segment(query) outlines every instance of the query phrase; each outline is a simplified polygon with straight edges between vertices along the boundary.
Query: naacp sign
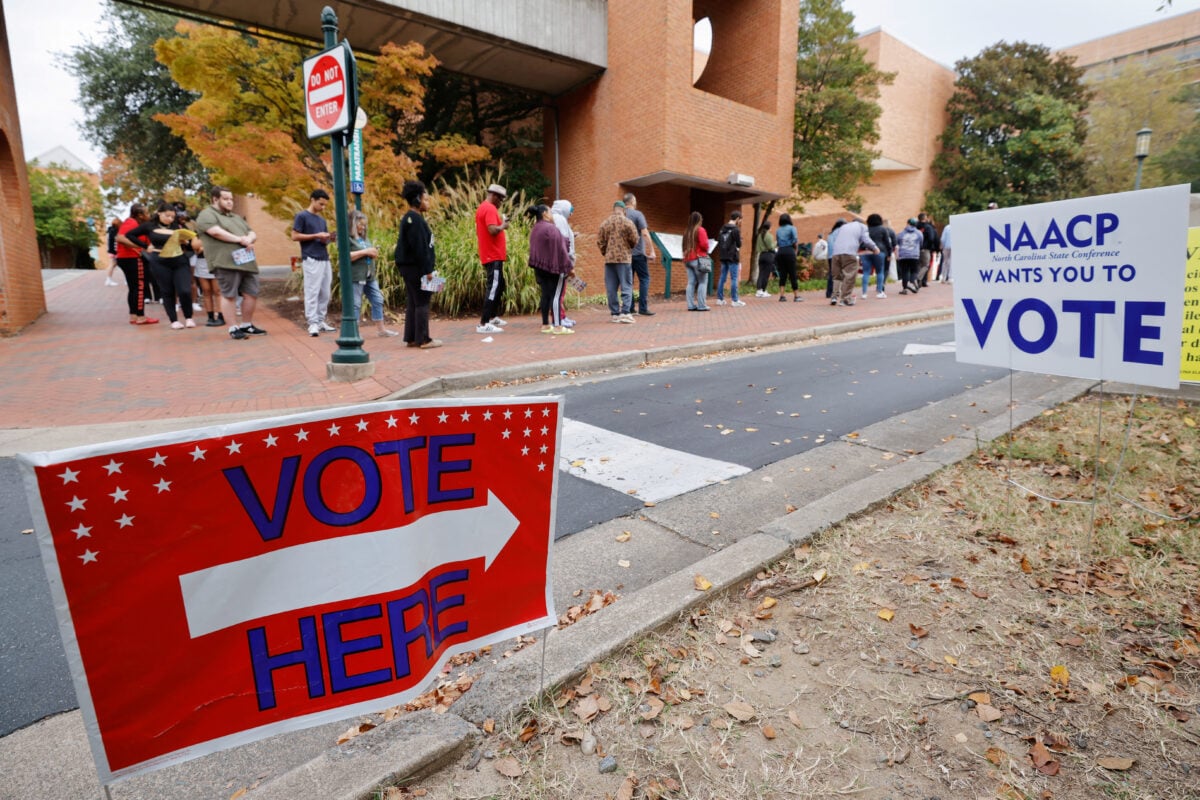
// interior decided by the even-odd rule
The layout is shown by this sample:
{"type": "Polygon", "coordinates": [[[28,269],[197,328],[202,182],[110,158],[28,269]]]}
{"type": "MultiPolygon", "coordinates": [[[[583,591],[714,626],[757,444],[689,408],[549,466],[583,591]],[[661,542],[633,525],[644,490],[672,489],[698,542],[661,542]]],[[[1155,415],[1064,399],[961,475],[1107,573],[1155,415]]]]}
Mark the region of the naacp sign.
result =
{"type": "Polygon", "coordinates": [[[1178,387],[1189,202],[1188,186],[1170,187],[953,216],[955,297],[954,302],[956,350],[960,361],[1052,374],[1172,388],[1178,387]]]}
{"type": "Polygon", "coordinates": [[[471,400],[382,403],[21,457],[36,528],[75,684],[101,780],[106,782],[268,736],[410,701],[451,656],[555,623],[549,577],[562,400],[536,397],[517,400],[471,400]]]}

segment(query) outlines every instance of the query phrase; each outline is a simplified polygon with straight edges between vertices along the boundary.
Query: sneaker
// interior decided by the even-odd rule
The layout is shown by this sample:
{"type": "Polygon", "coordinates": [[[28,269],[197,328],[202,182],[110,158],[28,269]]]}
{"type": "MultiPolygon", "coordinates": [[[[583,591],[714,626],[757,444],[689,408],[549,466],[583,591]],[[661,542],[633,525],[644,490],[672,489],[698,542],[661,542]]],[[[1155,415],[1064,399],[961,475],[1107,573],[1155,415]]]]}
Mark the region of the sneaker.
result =
{"type": "Polygon", "coordinates": [[[706,306],[702,306],[704,307],[699,307],[695,310],[699,312],[706,312],[710,311],[710,307],[706,306]]]}
{"type": "Polygon", "coordinates": [[[498,327],[504,327],[508,324],[507,321],[499,317],[495,317],[491,320],[491,324],[498,327]]]}
{"type": "Polygon", "coordinates": [[[326,321],[322,321],[320,324],[321,331],[328,332],[337,332],[337,328],[333,326],[328,324],[326,321]]]}
{"type": "Polygon", "coordinates": [[[636,321],[632,315],[633,314],[624,314],[618,316],[618,322],[626,324],[634,324],[636,321]]]}
{"type": "Polygon", "coordinates": [[[173,321],[170,326],[172,330],[179,330],[184,328],[184,323],[177,321],[173,321]]]}
{"type": "Polygon", "coordinates": [[[204,309],[202,305],[198,303],[193,303],[193,310],[196,311],[203,311],[204,309]]]}
{"type": "Polygon", "coordinates": [[[572,329],[564,327],[560,327],[551,331],[552,335],[572,335],[576,332],[572,329]]]}
{"type": "Polygon", "coordinates": [[[861,295],[861,298],[866,299],[868,296],[867,292],[864,291],[861,295]]]}
{"type": "Polygon", "coordinates": [[[420,349],[431,349],[438,348],[443,346],[443,341],[436,339],[432,339],[420,345],[420,349]]]}
{"type": "Polygon", "coordinates": [[[540,328],[540,333],[545,334],[550,334],[554,332],[554,328],[548,325],[540,328]]]}
{"type": "Polygon", "coordinates": [[[611,323],[618,323],[622,322],[622,315],[618,314],[613,314],[615,315],[611,315],[611,323]]]}
{"type": "Polygon", "coordinates": [[[218,327],[223,326],[224,323],[222,321],[215,318],[211,318],[206,321],[205,326],[208,327],[218,327]]]}
{"type": "Polygon", "coordinates": [[[885,299],[887,298],[887,294],[885,292],[881,291],[876,294],[877,299],[885,299]]]}
{"type": "MultiPolygon", "coordinates": [[[[229,334],[230,338],[236,340],[244,340],[249,338],[249,334],[244,329],[235,327],[230,329],[229,334]]],[[[314,337],[317,334],[313,333],[314,337]]]]}
{"type": "Polygon", "coordinates": [[[779,302],[786,302],[786,297],[783,295],[782,294],[779,298],[779,302]]]}
{"type": "Polygon", "coordinates": [[[110,278],[106,278],[105,282],[105,286],[116,286],[121,285],[115,281],[110,278]]]}
{"type": "MultiPolygon", "coordinates": [[[[320,332],[320,326],[314,323],[308,326],[308,334],[312,337],[318,337],[320,332]]],[[[250,335],[247,332],[246,336],[250,335]]],[[[243,330],[239,328],[238,330],[243,330]]]]}
{"type": "MultiPolygon", "coordinates": [[[[793,297],[793,302],[801,302],[805,299],[804,298],[798,295],[797,295],[793,297]]],[[[783,299],[781,296],[781,300],[783,299]]]]}
{"type": "Polygon", "coordinates": [[[746,306],[746,302],[738,300],[731,301],[731,306],[736,307],[742,307],[746,306]]]}
{"type": "Polygon", "coordinates": [[[722,299],[717,299],[716,304],[716,305],[720,306],[724,306],[726,302],[722,299]]]}
{"type": "Polygon", "coordinates": [[[654,316],[656,312],[651,311],[647,309],[648,310],[641,310],[637,313],[642,316],[654,316]]]}
{"type": "Polygon", "coordinates": [[[476,328],[476,333],[491,334],[503,332],[503,329],[489,322],[484,324],[478,325],[476,328]]]}
{"type": "Polygon", "coordinates": [[[267,331],[258,327],[251,323],[242,325],[241,328],[251,335],[266,335],[267,331]]]}
{"type": "Polygon", "coordinates": [[[830,298],[830,305],[832,306],[836,306],[839,304],[839,300],[835,298],[830,298]]]}
{"type": "Polygon", "coordinates": [[[846,307],[850,307],[855,305],[857,301],[853,299],[843,301],[842,305],[846,307]]]}
{"type": "Polygon", "coordinates": [[[573,328],[576,324],[574,320],[563,316],[562,322],[562,326],[568,328],[573,328]]]}
{"type": "Polygon", "coordinates": [[[195,328],[196,325],[193,319],[189,318],[185,320],[184,325],[185,328],[195,328]]]}
{"type": "Polygon", "coordinates": [[[386,328],[378,331],[378,336],[383,337],[394,337],[399,335],[398,332],[386,328]]]}
{"type": "Polygon", "coordinates": [[[217,320],[220,325],[227,325],[226,321],[222,313],[218,312],[216,316],[217,320]]]}

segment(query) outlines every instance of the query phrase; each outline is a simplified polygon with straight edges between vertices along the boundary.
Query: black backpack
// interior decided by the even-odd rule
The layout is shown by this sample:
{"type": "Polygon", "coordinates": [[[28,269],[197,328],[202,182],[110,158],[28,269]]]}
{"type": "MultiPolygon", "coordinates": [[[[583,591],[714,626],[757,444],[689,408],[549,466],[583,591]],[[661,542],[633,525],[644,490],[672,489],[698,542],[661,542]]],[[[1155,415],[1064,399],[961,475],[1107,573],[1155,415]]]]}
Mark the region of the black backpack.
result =
{"type": "Polygon", "coordinates": [[[726,224],[720,230],[718,236],[718,248],[721,259],[725,261],[737,261],[739,256],[736,238],[739,230],[733,224],[726,224]]]}

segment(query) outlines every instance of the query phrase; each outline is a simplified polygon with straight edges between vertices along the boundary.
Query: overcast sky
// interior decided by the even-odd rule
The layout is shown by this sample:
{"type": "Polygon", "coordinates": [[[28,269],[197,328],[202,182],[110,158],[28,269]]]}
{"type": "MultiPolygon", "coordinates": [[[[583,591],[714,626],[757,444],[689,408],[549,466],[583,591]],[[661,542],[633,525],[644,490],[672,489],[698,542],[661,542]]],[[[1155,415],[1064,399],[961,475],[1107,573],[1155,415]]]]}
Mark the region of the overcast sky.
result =
{"type": "MultiPolygon", "coordinates": [[[[845,7],[856,15],[856,29],[862,32],[879,26],[948,67],[1000,40],[1022,40],[1060,48],[1200,8],[1200,0],[1177,0],[1164,12],[1155,11],[1163,0],[1008,0],[992,3],[951,0],[843,0],[845,7]]],[[[103,156],[82,140],[77,128],[85,113],[79,106],[74,79],[62,69],[59,54],[98,35],[103,26],[101,15],[106,6],[97,0],[0,0],[7,25],[26,159],[62,145],[95,168],[103,156]]]]}

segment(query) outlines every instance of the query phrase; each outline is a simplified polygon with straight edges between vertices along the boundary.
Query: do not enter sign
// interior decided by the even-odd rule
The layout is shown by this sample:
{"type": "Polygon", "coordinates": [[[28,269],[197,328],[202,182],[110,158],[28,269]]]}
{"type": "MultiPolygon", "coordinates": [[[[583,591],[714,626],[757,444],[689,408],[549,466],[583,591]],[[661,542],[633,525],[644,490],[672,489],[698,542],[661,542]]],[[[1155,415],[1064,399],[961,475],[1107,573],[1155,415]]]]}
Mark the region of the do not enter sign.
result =
{"type": "Polygon", "coordinates": [[[305,100],[307,132],[310,139],[343,131],[350,127],[352,116],[351,108],[354,86],[351,69],[347,70],[347,48],[340,45],[304,61],[305,100]]]}

